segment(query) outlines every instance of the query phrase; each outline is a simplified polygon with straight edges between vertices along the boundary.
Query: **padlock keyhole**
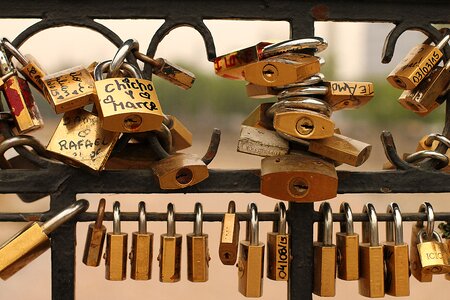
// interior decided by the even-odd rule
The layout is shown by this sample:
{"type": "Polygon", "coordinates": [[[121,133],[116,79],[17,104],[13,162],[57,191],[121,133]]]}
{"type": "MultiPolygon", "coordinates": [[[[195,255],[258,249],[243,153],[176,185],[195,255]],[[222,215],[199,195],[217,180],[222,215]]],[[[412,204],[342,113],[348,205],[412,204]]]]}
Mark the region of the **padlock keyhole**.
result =
{"type": "Polygon", "coordinates": [[[188,168],[182,168],[177,172],[176,176],[176,180],[179,184],[186,185],[190,183],[193,179],[193,172],[188,168]]]}

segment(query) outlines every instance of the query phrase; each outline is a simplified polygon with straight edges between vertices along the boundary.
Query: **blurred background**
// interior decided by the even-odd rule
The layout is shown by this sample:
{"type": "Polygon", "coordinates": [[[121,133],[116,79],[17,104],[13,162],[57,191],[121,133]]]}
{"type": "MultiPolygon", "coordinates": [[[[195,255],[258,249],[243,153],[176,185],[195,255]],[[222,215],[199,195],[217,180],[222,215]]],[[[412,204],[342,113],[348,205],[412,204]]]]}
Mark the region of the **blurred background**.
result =
{"type": "MultiPolygon", "coordinates": [[[[316,36],[324,37],[329,43],[329,48],[319,55],[327,60],[322,70],[326,78],[332,80],[371,81],[375,84],[375,96],[371,102],[357,110],[336,112],[332,118],[343,134],[373,145],[371,158],[358,170],[380,170],[385,159],[379,136],[382,130],[391,130],[400,154],[414,151],[418,142],[424,135],[442,130],[444,122],[443,106],[424,118],[402,108],[396,100],[402,91],[389,86],[385,78],[411,48],[425,39],[423,33],[407,32],[399,39],[391,64],[381,64],[381,53],[385,38],[394,25],[386,24],[316,22],[316,36]]],[[[236,152],[241,121],[262,101],[246,97],[245,82],[228,80],[214,75],[213,63],[207,61],[203,40],[195,30],[188,28],[178,28],[166,37],[159,46],[156,57],[164,57],[195,73],[197,78],[193,88],[185,91],[154,76],[159,99],[165,112],[177,116],[194,134],[193,146],[187,152],[204,155],[212,129],[216,127],[222,129],[222,139],[217,158],[211,163],[210,168],[235,169],[259,168],[261,158],[236,152]]],[[[237,291],[237,267],[221,265],[218,255],[218,242],[220,234],[220,223],[204,223],[204,232],[209,234],[211,259],[210,266],[210,280],[206,283],[192,283],[187,280],[185,237],[183,242],[181,282],[174,284],[163,284],[158,281],[158,263],[156,258],[159,247],[159,237],[166,229],[166,223],[150,222],[148,227],[155,235],[152,281],[139,282],[128,279],[122,282],[110,282],[104,279],[104,262],[97,268],[86,267],[81,261],[88,223],[78,223],[76,291],[77,299],[140,299],[147,297],[158,300],[185,297],[199,299],[245,299],[237,291]]],[[[30,38],[20,50],[25,54],[32,54],[47,71],[51,73],[80,64],[86,66],[92,62],[111,59],[117,49],[98,33],[82,28],[62,27],[44,31],[30,38]]],[[[146,195],[113,194],[93,195],[77,195],[92,202],[89,211],[96,211],[100,197],[106,197],[109,212],[115,200],[121,201],[122,211],[137,211],[138,201],[147,202],[147,211],[165,212],[167,203],[174,202],[177,212],[192,212],[196,201],[203,202],[204,212],[225,211],[229,200],[236,200],[238,211],[244,211],[248,203],[256,202],[260,211],[272,211],[276,200],[258,194],[146,195]]],[[[289,26],[288,22],[230,21],[205,20],[214,38],[218,56],[265,41],[281,41],[289,38],[289,26]]],[[[0,299],[51,299],[50,251],[49,251],[6,282],[0,282],[0,299]]],[[[384,212],[389,202],[396,201],[404,212],[416,212],[422,201],[430,201],[437,212],[450,210],[449,194],[436,194],[365,195],[341,195],[329,201],[336,212],[342,200],[349,202],[354,212],[360,212],[364,203],[373,202],[378,212],[384,212]]],[[[118,34],[122,39],[135,38],[140,42],[141,52],[145,52],[153,35],[164,20],[96,20],[118,34]]],[[[450,284],[441,276],[435,276],[432,283],[419,283],[411,277],[411,299],[422,299],[433,294],[440,295],[450,292],[450,284]]],[[[14,195],[2,195],[0,203],[0,212],[39,212],[49,209],[49,199],[45,198],[34,203],[23,203],[14,195]]],[[[53,112],[47,102],[36,93],[36,98],[46,124],[44,129],[32,133],[46,146],[61,117],[53,112]]],[[[26,28],[39,20],[0,20],[2,35],[12,40],[26,28]]],[[[358,292],[357,282],[345,282],[337,279],[336,299],[364,299],[358,292]]],[[[284,298],[287,292],[286,283],[272,281],[265,278],[263,299],[284,298]]],[[[0,243],[12,235],[25,224],[1,223],[0,243]]],[[[183,235],[192,231],[192,223],[177,224],[177,231],[183,235]]],[[[125,222],[121,228],[130,234],[137,229],[137,223],[125,222]]],[[[271,229],[271,223],[264,222],[260,227],[260,236],[263,241],[267,231],[271,229]]],[[[409,242],[411,223],[404,223],[404,239],[409,242]]],[[[380,222],[380,240],[384,240],[384,224],[380,222]]],[[[339,169],[355,170],[355,168],[342,165],[339,169]]],[[[106,222],[108,231],[112,230],[112,223],[106,222]]],[[[355,230],[360,233],[360,224],[355,224],[355,230]]],[[[17,155],[11,150],[8,157],[17,155]]]]}

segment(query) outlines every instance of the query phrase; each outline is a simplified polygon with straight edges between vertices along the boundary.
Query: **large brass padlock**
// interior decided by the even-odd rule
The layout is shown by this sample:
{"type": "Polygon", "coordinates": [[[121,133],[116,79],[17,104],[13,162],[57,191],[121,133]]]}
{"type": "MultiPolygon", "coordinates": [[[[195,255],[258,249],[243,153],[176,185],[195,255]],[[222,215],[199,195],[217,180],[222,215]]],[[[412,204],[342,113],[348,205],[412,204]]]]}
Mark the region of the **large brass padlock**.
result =
{"type": "Polygon", "coordinates": [[[160,282],[167,282],[172,283],[180,281],[181,256],[182,242],[182,234],[176,234],[174,205],[170,202],[167,207],[167,233],[161,235],[160,240],[160,250],[158,258],[159,262],[160,269],[159,278],[160,282]]]}
{"type": "Polygon", "coordinates": [[[83,257],[83,263],[88,266],[92,266],[96,267],[99,266],[102,255],[104,243],[106,235],[106,227],[102,224],[103,222],[105,211],[106,200],[103,197],[99,202],[97,213],[97,218],[95,222],[89,225],[85,245],[83,257]]]}
{"type": "Polygon", "coordinates": [[[238,255],[239,235],[240,226],[239,225],[239,220],[235,212],[236,208],[236,205],[234,201],[230,201],[228,207],[227,213],[225,213],[222,222],[221,235],[220,239],[219,252],[219,257],[222,263],[226,265],[235,265],[238,255]]]}
{"type": "Polygon", "coordinates": [[[138,217],[139,215],[138,231],[132,233],[132,244],[131,251],[129,256],[131,264],[130,277],[135,280],[147,280],[151,279],[152,264],[153,252],[153,238],[154,234],[147,231],[147,224],[145,202],[141,201],[138,206],[138,217]]]}
{"type": "Polygon", "coordinates": [[[302,152],[295,152],[295,154],[267,157],[262,160],[261,165],[261,194],[277,199],[298,202],[311,202],[324,200],[334,198],[337,193],[337,174],[333,164],[315,156],[302,152]]]}
{"type": "Polygon", "coordinates": [[[340,232],[336,232],[337,261],[337,272],[338,278],[345,280],[359,280],[359,235],[354,232],[353,220],[353,216],[351,208],[347,201],[340,204],[340,213],[344,213],[346,220],[340,223],[340,232]]]}
{"type": "Polygon", "coordinates": [[[313,243],[314,266],[313,293],[322,297],[335,297],[336,273],[336,262],[337,254],[336,245],[332,244],[333,229],[332,210],[328,202],[322,202],[319,211],[323,216],[323,221],[318,224],[318,241],[313,243]]]}
{"type": "Polygon", "coordinates": [[[367,203],[363,209],[363,213],[367,214],[369,218],[369,222],[362,222],[362,242],[359,247],[359,275],[360,275],[358,283],[359,289],[359,294],[364,296],[373,298],[384,297],[385,293],[384,280],[384,269],[383,246],[379,244],[378,229],[377,215],[374,207],[371,203],[367,203]]]}
{"type": "Polygon", "coordinates": [[[126,279],[127,259],[128,234],[121,231],[120,203],[121,202],[116,201],[113,205],[113,231],[107,233],[106,244],[106,248],[104,257],[105,259],[105,277],[107,280],[120,281],[126,279]]]}
{"type": "Polygon", "coordinates": [[[238,288],[240,293],[246,297],[261,297],[263,289],[264,259],[264,243],[259,241],[259,233],[258,212],[256,204],[250,203],[247,210],[250,215],[250,220],[247,221],[246,236],[245,240],[241,241],[240,244],[239,257],[237,265],[238,271],[238,288]]]}
{"type": "Polygon", "coordinates": [[[275,212],[279,212],[279,220],[273,222],[273,227],[272,232],[267,232],[267,278],[278,281],[287,281],[289,278],[290,256],[290,239],[286,229],[287,225],[286,207],[283,202],[278,202],[275,207],[275,212]]]}
{"type": "Polygon", "coordinates": [[[399,208],[396,203],[391,203],[388,207],[387,212],[393,214],[394,221],[390,221],[386,223],[386,241],[384,244],[384,254],[386,266],[385,283],[385,290],[387,294],[394,296],[409,296],[409,265],[408,244],[403,242],[403,231],[402,216],[399,208]]]}
{"type": "Polygon", "coordinates": [[[208,244],[208,235],[203,233],[203,209],[201,203],[197,202],[195,206],[194,212],[195,216],[194,228],[193,233],[187,234],[187,275],[189,281],[196,282],[204,282],[208,281],[209,273],[209,262],[210,258],[208,244]]]}
{"type": "Polygon", "coordinates": [[[78,200],[42,224],[35,222],[28,225],[9,240],[0,246],[0,277],[4,280],[9,278],[36,258],[50,248],[50,234],[63,224],[69,221],[82,212],[86,211],[89,206],[89,202],[85,200],[78,200]]]}

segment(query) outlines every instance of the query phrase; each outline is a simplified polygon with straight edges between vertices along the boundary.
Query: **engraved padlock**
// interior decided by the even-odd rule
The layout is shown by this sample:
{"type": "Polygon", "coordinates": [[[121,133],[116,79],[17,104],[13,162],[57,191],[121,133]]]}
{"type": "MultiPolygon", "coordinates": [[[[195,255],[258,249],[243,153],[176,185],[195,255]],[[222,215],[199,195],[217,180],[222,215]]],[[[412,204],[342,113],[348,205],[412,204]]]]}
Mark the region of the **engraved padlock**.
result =
{"type": "MultiPolygon", "coordinates": [[[[425,228],[422,221],[417,221],[412,227],[411,235],[410,250],[410,269],[413,276],[420,282],[431,282],[433,274],[430,272],[425,272],[422,267],[420,257],[417,246],[419,242],[418,236],[419,232],[425,228]]],[[[427,232],[431,235],[433,234],[431,230],[432,226],[431,225],[434,221],[434,212],[430,203],[425,202],[420,205],[419,212],[425,213],[427,217],[427,224],[426,228],[427,232]]]]}
{"type": "Polygon", "coordinates": [[[290,256],[290,238],[287,232],[287,223],[286,208],[283,202],[278,202],[275,207],[275,212],[278,212],[279,216],[278,220],[273,222],[273,227],[272,232],[267,232],[267,278],[278,281],[287,281],[289,278],[290,256]]]}
{"type": "Polygon", "coordinates": [[[288,140],[284,139],[274,131],[263,128],[252,127],[252,126],[241,125],[241,129],[237,147],[237,151],[239,152],[265,157],[272,156],[276,156],[288,154],[289,150],[289,144],[288,140]]]}
{"type": "Polygon", "coordinates": [[[126,279],[127,260],[128,234],[121,231],[120,203],[121,202],[115,201],[113,205],[113,231],[107,233],[106,244],[106,248],[104,257],[105,259],[105,278],[108,280],[117,281],[121,281],[126,279]]]}
{"type": "Polygon", "coordinates": [[[236,205],[234,201],[230,201],[228,205],[228,209],[223,218],[222,223],[221,234],[219,248],[219,257],[221,261],[224,265],[235,265],[238,255],[239,235],[240,228],[239,221],[238,217],[235,212],[236,208],[236,205]]]}
{"type": "Polygon", "coordinates": [[[204,282],[208,281],[209,273],[209,264],[210,258],[208,244],[208,235],[203,233],[203,209],[201,203],[197,202],[195,205],[194,213],[195,215],[194,228],[193,233],[187,234],[186,239],[187,237],[187,276],[189,281],[196,282],[204,282]]]}
{"type": "Polygon", "coordinates": [[[370,203],[366,203],[362,211],[368,215],[369,221],[362,223],[362,242],[359,247],[359,275],[360,275],[358,283],[359,289],[359,294],[364,296],[373,298],[384,297],[385,293],[384,282],[384,270],[383,247],[379,242],[378,231],[378,225],[376,212],[374,206],[370,203]]]}
{"type": "Polygon", "coordinates": [[[151,279],[152,264],[153,252],[153,238],[154,234],[147,231],[147,224],[145,202],[141,201],[138,206],[138,216],[139,220],[138,227],[138,231],[132,233],[132,244],[131,251],[129,256],[131,264],[130,275],[131,279],[138,280],[147,280],[151,279]]]}
{"type": "Polygon", "coordinates": [[[89,206],[89,202],[85,200],[78,200],[43,223],[33,222],[29,224],[23,229],[2,245],[0,247],[0,277],[4,280],[9,278],[36,258],[50,248],[51,233],[59,227],[72,219],[80,213],[86,211],[89,206]]]}
{"type": "Polygon", "coordinates": [[[104,198],[100,199],[97,211],[97,217],[95,223],[89,224],[85,245],[83,257],[83,263],[88,266],[92,266],[96,267],[99,266],[103,251],[103,248],[106,235],[106,228],[103,224],[103,222],[105,211],[106,200],[104,198]]]}
{"type": "Polygon", "coordinates": [[[181,258],[182,238],[182,234],[176,234],[174,205],[170,202],[167,207],[167,233],[161,234],[160,241],[160,250],[158,258],[159,262],[160,269],[159,278],[160,282],[167,282],[172,283],[180,281],[181,258]]]}
{"type": "Polygon", "coordinates": [[[369,82],[336,81],[332,81],[324,80],[321,84],[327,88],[324,96],[324,100],[329,103],[334,112],[343,109],[355,109],[360,107],[368,103],[374,96],[374,90],[373,83],[369,82]]]}
{"type": "Polygon", "coordinates": [[[246,228],[246,239],[240,242],[239,258],[237,264],[238,272],[238,288],[240,293],[246,297],[262,297],[264,266],[264,243],[259,241],[259,233],[258,212],[256,204],[252,203],[248,205],[247,211],[250,215],[250,219],[247,223],[246,228]]]}
{"type": "Polygon", "coordinates": [[[353,220],[353,216],[351,208],[347,201],[340,204],[340,213],[344,213],[345,217],[345,221],[340,223],[340,232],[336,232],[337,261],[337,277],[344,280],[359,280],[359,235],[354,232],[353,220]]]}

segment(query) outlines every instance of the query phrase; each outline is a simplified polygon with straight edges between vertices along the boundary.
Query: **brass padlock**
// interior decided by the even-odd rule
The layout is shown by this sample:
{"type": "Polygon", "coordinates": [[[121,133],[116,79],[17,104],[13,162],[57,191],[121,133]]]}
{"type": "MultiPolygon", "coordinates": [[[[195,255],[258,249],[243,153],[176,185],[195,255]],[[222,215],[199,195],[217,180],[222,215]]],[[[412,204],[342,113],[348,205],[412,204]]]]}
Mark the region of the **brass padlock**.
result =
{"type": "Polygon", "coordinates": [[[69,221],[82,212],[86,211],[89,206],[89,202],[85,200],[78,200],[42,224],[35,222],[30,223],[26,227],[0,246],[0,278],[6,280],[27,265],[41,254],[50,248],[50,234],[63,224],[69,221]]]}
{"type": "Polygon", "coordinates": [[[402,216],[399,207],[396,203],[390,203],[387,209],[387,213],[391,213],[393,215],[394,221],[390,221],[386,223],[386,241],[384,244],[384,254],[386,266],[385,281],[385,293],[394,296],[409,296],[410,293],[409,288],[409,265],[408,244],[403,242],[403,231],[402,216]]]}
{"type": "Polygon", "coordinates": [[[113,132],[102,129],[99,117],[83,109],[79,109],[65,113],[46,148],[53,157],[76,167],[82,167],[95,172],[103,170],[108,159],[119,137],[120,133],[113,132]]]}
{"type": "Polygon", "coordinates": [[[120,203],[121,202],[115,201],[113,205],[113,231],[107,233],[106,244],[106,248],[104,257],[105,259],[105,277],[107,280],[120,281],[126,279],[127,259],[128,234],[121,231],[120,203]]]}
{"type": "Polygon", "coordinates": [[[170,115],[166,115],[169,121],[168,128],[169,129],[172,136],[172,150],[176,152],[177,151],[188,148],[192,146],[192,133],[174,116],[170,115]]]}
{"type": "MultiPolygon", "coordinates": [[[[446,145],[450,145],[450,139],[441,134],[431,133],[433,134],[426,135],[422,137],[417,146],[416,149],[417,152],[424,150],[426,150],[435,151],[439,144],[442,143],[446,145]]],[[[450,172],[450,164],[445,167],[440,169],[440,171],[449,172],[450,172]]],[[[450,155],[450,151],[448,148],[445,154],[448,158],[450,155]]]]}
{"type": "MultiPolygon", "coordinates": [[[[431,282],[433,274],[429,272],[425,272],[422,268],[420,257],[417,247],[419,241],[418,236],[419,232],[425,228],[422,221],[417,221],[416,225],[413,225],[411,233],[410,254],[410,269],[413,276],[420,282],[431,282]]],[[[426,228],[429,229],[434,221],[434,212],[430,203],[425,202],[420,205],[419,212],[425,213],[427,217],[427,224],[426,228]]],[[[432,235],[432,232],[429,233],[432,235]]]]}
{"type": "Polygon", "coordinates": [[[274,103],[262,103],[253,110],[242,123],[242,125],[249,126],[257,128],[262,128],[270,130],[273,130],[273,124],[272,120],[273,119],[268,116],[267,115],[267,111],[272,107],[274,103]]]}
{"type": "Polygon", "coordinates": [[[415,112],[421,116],[427,115],[441,104],[443,99],[440,97],[448,88],[450,80],[450,60],[444,67],[436,66],[432,69],[430,73],[417,87],[412,90],[407,90],[402,93],[398,100],[403,107],[414,112],[415,112]]]}
{"type": "Polygon", "coordinates": [[[324,96],[324,100],[328,102],[333,110],[334,111],[345,109],[355,109],[360,107],[368,103],[374,96],[374,90],[373,83],[369,82],[362,82],[340,81],[323,81],[322,84],[327,87],[327,91],[324,96]]]}
{"type": "Polygon", "coordinates": [[[176,233],[175,222],[175,218],[174,205],[170,202],[167,207],[167,234],[161,234],[160,241],[160,250],[158,258],[159,262],[160,270],[159,278],[160,282],[169,282],[171,283],[180,281],[181,256],[182,242],[182,235],[176,233]]]}
{"type": "Polygon", "coordinates": [[[230,201],[228,205],[228,209],[223,218],[222,223],[220,242],[219,249],[219,257],[221,261],[224,265],[235,265],[238,256],[239,234],[240,227],[238,218],[235,212],[236,208],[235,201],[230,201]]]}
{"type": "Polygon", "coordinates": [[[286,53],[302,53],[311,52],[318,53],[324,50],[329,46],[326,40],[320,37],[310,37],[306,38],[292,40],[288,40],[280,42],[265,46],[262,50],[261,55],[260,55],[262,59],[275,56],[286,53]]]}
{"type": "Polygon", "coordinates": [[[153,238],[154,234],[147,231],[147,226],[146,213],[145,202],[141,201],[138,206],[138,217],[139,215],[138,231],[132,233],[132,244],[131,251],[129,256],[131,264],[130,277],[135,280],[147,280],[151,279],[152,264],[153,252],[153,238]]]}
{"type": "Polygon", "coordinates": [[[422,80],[426,78],[433,68],[439,63],[443,56],[441,49],[448,43],[450,36],[446,35],[439,43],[434,46],[427,44],[420,44],[411,49],[407,55],[395,68],[386,79],[393,87],[401,89],[411,90],[415,88],[422,80]]]}
{"type": "Polygon", "coordinates": [[[92,266],[96,267],[99,266],[103,251],[103,248],[106,235],[106,227],[102,224],[104,218],[106,201],[103,197],[99,202],[97,213],[97,218],[95,222],[89,225],[85,245],[83,259],[83,263],[88,266],[92,266]]]}
{"type": "Polygon", "coordinates": [[[336,171],[333,164],[322,159],[303,152],[295,152],[295,154],[269,157],[264,158],[261,163],[261,194],[277,199],[298,202],[311,202],[329,199],[336,197],[338,180],[336,171]]]}
{"type": "Polygon", "coordinates": [[[286,208],[283,202],[278,202],[275,207],[275,212],[278,212],[279,216],[279,220],[273,222],[273,227],[272,232],[267,232],[267,278],[278,281],[286,281],[289,279],[290,253],[290,237],[286,230],[287,224],[286,208]]]}
{"type": "Polygon", "coordinates": [[[289,150],[289,142],[285,139],[284,139],[274,131],[263,128],[252,127],[252,126],[241,125],[240,136],[238,142],[237,151],[240,152],[264,157],[271,156],[276,156],[288,154],[289,150]]]}
{"type": "Polygon", "coordinates": [[[201,203],[197,202],[195,206],[194,212],[195,216],[194,228],[193,233],[187,234],[187,272],[188,280],[194,282],[204,282],[208,281],[209,271],[209,264],[210,258],[208,246],[208,235],[203,233],[203,211],[201,203]]]}
{"type": "Polygon", "coordinates": [[[237,264],[238,272],[238,288],[240,293],[246,297],[262,297],[264,266],[264,243],[259,241],[259,233],[258,212],[256,204],[252,203],[248,205],[247,211],[250,215],[250,219],[247,223],[246,228],[246,239],[240,242],[239,258],[237,264]]]}
{"type": "Polygon", "coordinates": [[[363,213],[367,214],[369,218],[369,222],[362,222],[362,242],[359,247],[359,275],[360,275],[358,283],[359,289],[359,294],[364,296],[373,298],[384,297],[385,293],[384,282],[384,269],[383,246],[379,244],[377,215],[374,207],[371,203],[367,203],[363,209],[363,213]]]}
{"type": "Polygon", "coordinates": [[[359,280],[359,235],[354,232],[353,220],[353,216],[351,208],[347,201],[340,204],[340,213],[344,213],[346,220],[340,223],[340,232],[336,232],[337,261],[337,277],[344,280],[359,280]]]}

